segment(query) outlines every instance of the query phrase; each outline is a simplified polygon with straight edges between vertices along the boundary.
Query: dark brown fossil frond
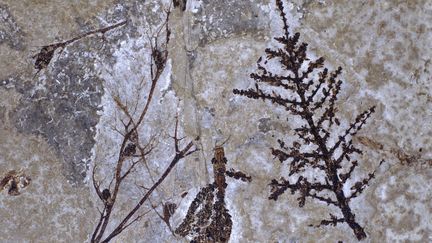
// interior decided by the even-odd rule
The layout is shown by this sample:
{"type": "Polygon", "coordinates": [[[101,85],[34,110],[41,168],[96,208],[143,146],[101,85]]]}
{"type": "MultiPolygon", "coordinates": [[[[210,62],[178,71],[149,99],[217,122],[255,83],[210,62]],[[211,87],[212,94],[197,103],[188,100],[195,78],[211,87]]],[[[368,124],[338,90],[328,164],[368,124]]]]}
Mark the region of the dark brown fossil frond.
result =
{"type": "Polygon", "coordinates": [[[280,47],[265,49],[265,56],[258,59],[257,70],[249,76],[254,80],[253,88],[245,89],[234,89],[232,93],[252,99],[266,101],[285,109],[289,115],[300,117],[303,123],[294,129],[297,139],[291,145],[287,144],[281,139],[277,140],[278,146],[271,148],[271,154],[281,162],[288,165],[288,178],[271,179],[270,185],[271,189],[269,199],[277,201],[288,189],[293,194],[297,194],[300,208],[304,206],[307,198],[324,203],[329,206],[339,208],[341,216],[331,215],[330,220],[322,220],[319,226],[331,225],[335,226],[339,223],[348,223],[358,240],[366,238],[366,234],[362,226],[358,224],[349,204],[351,200],[363,192],[375,176],[375,170],[359,181],[351,181],[353,173],[362,163],[354,157],[363,153],[353,142],[353,138],[365,125],[375,111],[374,105],[361,113],[347,126],[343,126],[338,115],[337,101],[343,82],[338,78],[342,72],[341,66],[332,72],[324,66],[324,57],[313,60],[307,56],[307,44],[299,41],[300,33],[290,34],[288,24],[282,0],[276,0],[276,5],[283,23],[282,36],[274,38],[280,47]],[[323,176],[319,179],[313,178],[305,172],[319,172],[323,176]],[[270,60],[272,65],[278,65],[282,71],[276,72],[274,67],[269,68],[270,60]],[[342,189],[348,182],[351,189],[348,193],[342,189]],[[336,133],[343,130],[341,134],[336,133]]]}

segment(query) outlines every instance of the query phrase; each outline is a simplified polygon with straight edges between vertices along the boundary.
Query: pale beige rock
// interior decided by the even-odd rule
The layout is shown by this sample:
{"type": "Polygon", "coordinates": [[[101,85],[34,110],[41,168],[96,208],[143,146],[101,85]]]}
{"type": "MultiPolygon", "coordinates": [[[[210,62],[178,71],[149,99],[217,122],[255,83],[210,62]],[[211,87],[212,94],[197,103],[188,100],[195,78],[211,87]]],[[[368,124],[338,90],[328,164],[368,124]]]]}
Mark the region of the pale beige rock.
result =
{"type": "MultiPolygon", "coordinates": [[[[0,195],[0,242],[82,242],[87,240],[94,227],[99,203],[87,176],[94,162],[105,162],[117,154],[115,132],[110,131],[109,124],[118,124],[109,93],[117,90],[123,98],[132,100],[136,98],[132,85],[148,72],[146,32],[148,22],[154,25],[159,21],[161,10],[170,1],[137,3],[130,1],[9,1],[0,3],[0,27],[0,175],[12,170],[22,169],[33,180],[17,197],[10,197],[4,190],[0,195]],[[114,23],[127,17],[132,21],[128,26],[106,34],[107,40],[103,46],[99,36],[88,37],[68,46],[62,54],[57,53],[49,67],[36,76],[31,57],[41,46],[69,39],[81,33],[114,23]],[[77,114],[84,114],[81,120],[75,120],[77,114]],[[51,126],[50,119],[57,123],[51,126]]],[[[296,196],[286,192],[277,202],[268,200],[270,180],[286,174],[286,165],[282,165],[269,153],[277,138],[291,139],[296,120],[271,104],[232,95],[232,88],[248,88],[253,83],[248,75],[256,69],[256,61],[268,46],[274,45],[272,38],[280,33],[280,25],[273,1],[247,1],[241,4],[237,1],[188,0],[187,11],[173,10],[170,21],[172,34],[169,49],[170,63],[158,88],[147,126],[142,132],[160,134],[160,146],[149,160],[153,177],[165,168],[172,142],[169,137],[173,130],[172,121],[177,108],[181,117],[181,130],[189,139],[199,135],[199,151],[179,164],[151,200],[162,213],[161,203],[171,202],[179,205],[171,221],[174,227],[178,225],[199,189],[212,181],[211,159],[215,145],[229,138],[224,147],[229,166],[249,173],[254,179],[249,184],[228,179],[226,202],[233,219],[231,242],[356,242],[349,226],[313,228],[307,226],[328,217],[329,207],[311,200],[302,208],[298,207],[296,196]]],[[[383,158],[385,162],[363,194],[352,202],[352,210],[368,235],[366,242],[427,242],[432,240],[432,190],[429,185],[432,178],[432,114],[431,51],[432,5],[429,1],[309,1],[297,0],[287,2],[286,7],[294,32],[300,32],[302,41],[309,43],[309,50],[312,56],[325,56],[327,67],[343,66],[343,84],[338,106],[341,118],[346,122],[371,105],[377,105],[377,111],[355,141],[364,148],[360,171],[368,174],[383,158]]],[[[181,242],[186,240],[172,235],[165,223],[151,210],[147,217],[117,238],[114,242],[181,242]]],[[[140,192],[132,181],[120,197],[124,202],[118,212],[123,215],[140,192]]],[[[143,169],[141,178],[134,182],[149,183],[147,171],[143,169]]],[[[152,209],[147,203],[144,210],[152,209]]]]}

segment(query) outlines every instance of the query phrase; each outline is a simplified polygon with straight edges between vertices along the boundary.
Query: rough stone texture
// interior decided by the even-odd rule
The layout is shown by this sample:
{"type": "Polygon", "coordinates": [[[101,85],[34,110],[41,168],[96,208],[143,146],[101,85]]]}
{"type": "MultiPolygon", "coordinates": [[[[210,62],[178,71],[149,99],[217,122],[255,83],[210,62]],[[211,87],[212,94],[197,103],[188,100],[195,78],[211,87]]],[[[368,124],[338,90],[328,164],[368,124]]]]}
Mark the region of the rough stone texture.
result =
{"type": "Polygon", "coordinates": [[[71,56],[65,53],[64,58],[55,62],[54,65],[61,67],[54,70],[46,79],[38,80],[35,84],[25,87],[20,87],[16,86],[18,92],[22,94],[21,101],[14,111],[10,118],[19,132],[40,135],[47,139],[48,144],[59,153],[65,162],[65,172],[66,178],[75,184],[81,182],[85,177],[94,140],[95,131],[94,128],[98,120],[97,112],[103,90],[101,80],[96,76],[91,68],[83,68],[83,65],[71,60],[84,59],[90,63],[96,60],[83,51],[75,51],[73,47],[67,50],[73,52],[71,56]]]}
{"type": "Polygon", "coordinates": [[[7,5],[1,4],[0,7],[0,16],[1,20],[0,31],[0,44],[5,44],[11,48],[20,50],[19,49],[23,48],[22,40],[23,38],[23,34],[20,28],[11,14],[7,5]]]}
{"type": "MultiPolygon", "coordinates": [[[[144,97],[139,97],[135,86],[148,76],[148,33],[155,30],[169,1],[65,1],[5,0],[0,5],[0,154],[0,171],[2,175],[13,169],[23,169],[32,179],[32,184],[15,198],[2,191],[0,197],[0,242],[86,242],[94,226],[99,204],[88,177],[90,169],[95,162],[107,166],[103,173],[107,174],[118,151],[119,136],[111,127],[121,125],[112,98],[113,93],[126,101],[142,104],[144,97]],[[71,43],[62,51],[58,50],[47,68],[36,74],[32,57],[45,45],[67,40],[86,32],[125,20],[129,20],[128,24],[101,35],[95,34],[71,43]]],[[[280,24],[274,1],[188,0],[185,12],[174,10],[169,22],[172,34],[169,50],[169,63],[157,88],[146,126],[141,132],[144,139],[151,134],[158,134],[158,147],[149,159],[150,174],[146,169],[136,171],[138,179],[130,182],[121,196],[123,203],[119,212],[124,213],[141,192],[135,184],[148,183],[164,169],[172,151],[173,120],[177,110],[181,117],[181,131],[189,138],[200,135],[199,152],[180,163],[152,198],[152,203],[159,205],[155,210],[162,211],[160,203],[169,201],[180,205],[171,220],[172,226],[177,226],[200,188],[213,181],[210,162],[215,144],[229,138],[224,147],[230,166],[248,173],[254,178],[251,184],[228,180],[226,202],[233,221],[231,242],[275,242],[356,241],[348,226],[313,228],[307,226],[329,216],[329,206],[308,200],[304,208],[298,208],[296,197],[286,193],[276,202],[268,200],[270,179],[284,175],[285,168],[271,156],[269,147],[275,145],[277,137],[290,136],[294,121],[281,110],[260,101],[252,101],[232,94],[232,88],[248,88],[252,83],[249,76],[266,47],[274,45],[272,38],[280,33],[280,24]],[[184,199],[179,195],[188,192],[184,199]]],[[[292,29],[301,33],[301,40],[309,43],[310,55],[324,56],[328,67],[343,66],[343,84],[338,106],[342,120],[351,120],[360,112],[371,105],[377,105],[377,111],[355,142],[362,145],[366,152],[361,158],[363,172],[371,171],[382,158],[386,161],[364,193],[351,203],[360,224],[364,225],[370,242],[427,242],[432,240],[432,190],[430,183],[432,176],[432,115],[431,108],[432,96],[431,73],[432,5],[430,1],[318,1],[296,0],[285,3],[292,29]]],[[[118,242],[181,242],[186,240],[173,235],[154,212],[150,211],[146,218],[119,236],[118,242]]]]}

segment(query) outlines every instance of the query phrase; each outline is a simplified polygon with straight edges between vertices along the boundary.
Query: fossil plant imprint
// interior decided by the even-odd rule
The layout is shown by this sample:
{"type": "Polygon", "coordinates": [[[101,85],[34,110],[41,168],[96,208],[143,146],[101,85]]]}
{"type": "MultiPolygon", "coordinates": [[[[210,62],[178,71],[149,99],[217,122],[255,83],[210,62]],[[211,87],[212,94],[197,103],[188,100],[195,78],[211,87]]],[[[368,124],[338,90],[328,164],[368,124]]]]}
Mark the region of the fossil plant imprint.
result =
{"type": "Polygon", "coordinates": [[[65,41],[51,44],[43,46],[37,54],[32,57],[35,59],[34,67],[37,71],[35,75],[36,75],[42,70],[46,68],[50,63],[57,49],[60,49],[60,55],[66,47],[74,42],[91,35],[100,34],[102,35],[102,38],[105,38],[105,33],[109,31],[124,25],[127,24],[127,21],[123,21],[116,24],[103,28],[87,32],[65,41]]]}
{"type": "Polygon", "coordinates": [[[191,242],[228,242],[231,233],[232,223],[231,216],[225,205],[225,190],[227,186],[225,175],[247,182],[252,180],[250,176],[248,176],[242,172],[231,169],[227,171],[226,168],[227,159],[225,158],[224,149],[222,146],[216,146],[213,159],[212,160],[214,176],[214,182],[203,188],[200,191],[192,202],[189,208],[185,218],[181,224],[176,229],[175,233],[184,237],[189,235],[193,238],[191,242]],[[214,193],[216,194],[216,198],[214,197],[214,193]]]}
{"type": "MultiPolygon", "coordinates": [[[[145,206],[151,199],[152,195],[171,173],[177,164],[196,151],[194,140],[187,141],[187,137],[180,137],[179,124],[179,117],[176,115],[174,130],[172,149],[165,151],[172,154],[164,166],[164,171],[157,174],[158,178],[153,179],[150,172],[149,165],[150,160],[155,160],[151,156],[160,143],[158,134],[152,134],[146,139],[141,129],[149,126],[148,111],[155,102],[151,102],[157,91],[157,85],[160,81],[168,60],[168,44],[170,39],[169,18],[171,9],[169,7],[165,12],[165,18],[154,33],[149,39],[150,52],[149,75],[143,78],[138,85],[137,90],[146,91],[145,101],[140,106],[139,96],[134,103],[128,103],[118,95],[114,94],[113,99],[117,109],[120,114],[118,118],[121,124],[112,128],[116,132],[121,135],[121,142],[119,143],[117,156],[112,167],[102,161],[95,161],[92,174],[93,187],[99,200],[99,214],[90,241],[91,243],[109,242],[146,216],[149,211],[144,211],[145,206]],[[125,193],[125,189],[130,182],[147,176],[151,181],[148,185],[142,186],[142,194],[138,194],[138,200],[127,199],[125,203],[121,195],[125,193]],[[105,167],[112,174],[104,175],[103,179],[97,179],[105,167]],[[122,207],[128,207],[125,216],[118,210],[122,207]],[[140,174],[139,171],[143,172],[147,171],[148,174],[140,174]]],[[[162,165],[163,161],[157,161],[162,165]]]]}
{"type": "Polygon", "coordinates": [[[270,184],[271,188],[269,199],[276,201],[288,188],[292,194],[297,193],[299,206],[303,207],[307,198],[323,202],[330,207],[339,209],[341,215],[334,215],[330,213],[330,218],[320,222],[316,227],[346,223],[353,231],[359,241],[367,237],[364,228],[358,223],[350,205],[350,201],[361,194],[375,175],[375,170],[354,183],[353,172],[361,163],[354,159],[356,155],[361,155],[362,151],[354,145],[352,139],[365,124],[375,110],[374,106],[356,116],[354,121],[344,126],[337,117],[337,111],[336,102],[343,82],[337,79],[342,70],[341,66],[333,72],[324,67],[324,57],[313,60],[309,59],[307,53],[307,44],[299,42],[299,33],[290,36],[287,20],[282,1],[276,0],[276,5],[283,23],[283,35],[274,38],[280,47],[276,49],[266,48],[264,60],[260,57],[257,63],[258,71],[250,75],[255,82],[255,87],[245,90],[233,89],[234,94],[245,96],[252,99],[261,99],[283,108],[292,115],[300,118],[301,123],[294,130],[297,137],[291,145],[278,138],[278,148],[271,148],[272,153],[281,163],[285,162],[289,164],[288,178],[272,179],[270,184]]]}

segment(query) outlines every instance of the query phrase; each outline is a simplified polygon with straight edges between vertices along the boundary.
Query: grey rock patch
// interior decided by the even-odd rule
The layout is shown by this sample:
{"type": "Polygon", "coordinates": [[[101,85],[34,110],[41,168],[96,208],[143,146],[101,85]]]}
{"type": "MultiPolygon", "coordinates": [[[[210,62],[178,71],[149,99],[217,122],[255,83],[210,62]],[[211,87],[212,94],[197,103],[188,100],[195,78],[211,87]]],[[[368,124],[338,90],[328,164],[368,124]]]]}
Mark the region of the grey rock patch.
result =
{"type": "Polygon", "coordinates": [[[0,45],[5,44],[6,44],[11,48],[17,50],[21,50],[24,48],[23,41],[23,37],[24,33],[18,25],[13,17],[10,12],[7,6],[3,4],[0,4],[0,45]]]}
{"type": "Polygon", "coordinates": [[[53,147],[57,153],[61,155],[65,161],[64,170],[65,175],[69,182],[75,185],[82,183],[86,176],[92,148],[94,143],[95,128],[99,117],[97,113],[103,93],[102,81],[93,69],[93,64],[96,60],[94,55],[84,50],[93,43],[76,43],[66,49],[62,55],[54,57],[55,61],[45,73],[46,77],[33,82],[14,79],[16,90],[24,96],[10,119],[15,125],[19,132],[40,135],[46,139],[49,145],[53,147]]]}
{"type": "Polygon", "coordinates": [[[14,77],[10,76],[12,77],[8,77],[4,79],[1,79],[0,82],[0,88],[7,89],[5,90],[12,88],[16,87],[15,86],[15,82],[16,84],[17,77],[14,77]]]}
{"type": "Polygon", "coordinates": [[[0,125],[4,124],[5,123],[5,119],[6,109],[4,106],[0,106],[0,125]]]}
{"type": "Polygon", "coordinates": [[[262,133],[267,133],[269,131],[274,129],[272,123],[271,119],[269,118],[262,118],[260,119],[259,119],[258,123],[258,127],[259,131],[264,132],[262,133]]]}
{"type": "Polygon", "coordinates": [[[257,35],[264,33],[266,25],[263,21],[263,11],[261,11],[259,5],[260,1],[245,1],[223,0],[218,1],[204,0],[199,8],[192,9],[192,23],[191,27],[192,34],[197,36],[198,40],[198,45],[202,46],[219,39],[232,37],[238,35],[250,34],[257,35]]]}

